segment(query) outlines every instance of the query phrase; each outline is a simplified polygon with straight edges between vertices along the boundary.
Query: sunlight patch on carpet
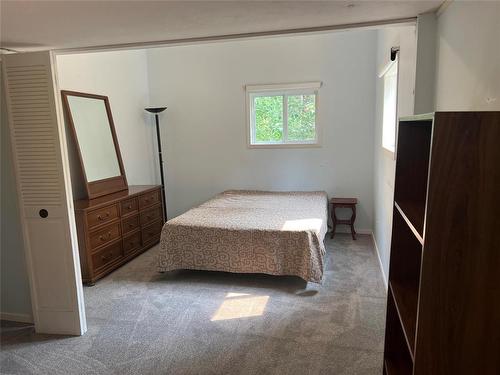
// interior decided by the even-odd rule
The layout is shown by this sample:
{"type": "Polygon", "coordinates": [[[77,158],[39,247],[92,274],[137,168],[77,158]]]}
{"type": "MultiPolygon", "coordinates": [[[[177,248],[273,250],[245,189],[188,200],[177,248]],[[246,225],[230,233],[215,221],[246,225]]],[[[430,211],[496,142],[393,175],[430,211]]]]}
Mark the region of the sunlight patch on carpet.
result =
{"type": "Polygon", "coordinates": [[[269,296],[254,296],[244,293],[228,293],[224,301],[214,315],[212,316],[211,321],[217,321],[253,317],[262,316],[269,299],[269,296]]]}

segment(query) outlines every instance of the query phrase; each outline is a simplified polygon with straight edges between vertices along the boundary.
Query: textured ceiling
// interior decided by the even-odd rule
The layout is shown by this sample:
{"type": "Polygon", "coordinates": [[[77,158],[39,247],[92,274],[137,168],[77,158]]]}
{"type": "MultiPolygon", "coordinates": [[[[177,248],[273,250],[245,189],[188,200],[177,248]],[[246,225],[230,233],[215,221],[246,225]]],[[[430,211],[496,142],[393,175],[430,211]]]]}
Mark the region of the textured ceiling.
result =
{"type": "Polygon", "coordinates": [[[1,0],[0,5],[1,29],[0,38],[2,47],[23,51],[29,50],[75,48],[115,45],[234,34],[274,31],[299,28],[341,25],[356,23],[373,22],[411,17],[436,9],[442,1],[362,1],[356,0],[344,1],[145,1],[9,1],[1,0]]]}

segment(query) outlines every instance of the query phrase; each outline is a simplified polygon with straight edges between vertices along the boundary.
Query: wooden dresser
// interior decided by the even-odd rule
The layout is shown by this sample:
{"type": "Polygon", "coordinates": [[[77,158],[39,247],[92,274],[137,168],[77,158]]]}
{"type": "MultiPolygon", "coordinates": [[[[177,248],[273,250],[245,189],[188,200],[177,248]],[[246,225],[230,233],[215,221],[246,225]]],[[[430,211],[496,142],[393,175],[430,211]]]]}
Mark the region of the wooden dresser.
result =
{"type": "Polygon", "coordinates": [[[161,190],[161,186],[129,186],[128,190],[104,196],[90,200],[81,200],[75,201],[75,212],[83,282],[93,285],[95,281],[106,275],[159,242],[161,230],[164,222],[161,190]]]}

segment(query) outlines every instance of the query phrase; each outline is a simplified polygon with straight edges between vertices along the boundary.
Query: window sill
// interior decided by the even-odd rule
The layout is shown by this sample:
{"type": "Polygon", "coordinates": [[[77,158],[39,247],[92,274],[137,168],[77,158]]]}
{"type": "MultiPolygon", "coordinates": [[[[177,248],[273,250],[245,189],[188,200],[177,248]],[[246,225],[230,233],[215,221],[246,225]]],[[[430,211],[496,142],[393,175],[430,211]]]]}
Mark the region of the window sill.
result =
{"type": "Polygon", "coordinates": [[[271,148],[269,149],[280,148],[317,148],[321,147],[321,143],[315,142],[317,143],[288,143],[266,144],[247,144],[248,148],[262,149],[271,148]]]}

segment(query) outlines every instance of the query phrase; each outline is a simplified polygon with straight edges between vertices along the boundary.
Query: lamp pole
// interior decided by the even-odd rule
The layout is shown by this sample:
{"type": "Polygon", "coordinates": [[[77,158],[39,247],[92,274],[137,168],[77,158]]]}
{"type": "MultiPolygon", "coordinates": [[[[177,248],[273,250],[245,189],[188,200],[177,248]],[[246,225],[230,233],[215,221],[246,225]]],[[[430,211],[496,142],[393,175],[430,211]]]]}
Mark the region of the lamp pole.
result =
{"type": "Polygon", "coordinates": [[[161,187],[163,202],[163,206],[164,220],[167,220],[166,197],[164,178],[163,163],[162,151],[161,144],[161,140],[159,124],[159,113],[160,113],[167,109],[167,107],[156,107],[154,108],[145,108],[145,110],[155,115],[156,131],[157,137],[158,151],[160,170],[161,183],[161,187]]]}

